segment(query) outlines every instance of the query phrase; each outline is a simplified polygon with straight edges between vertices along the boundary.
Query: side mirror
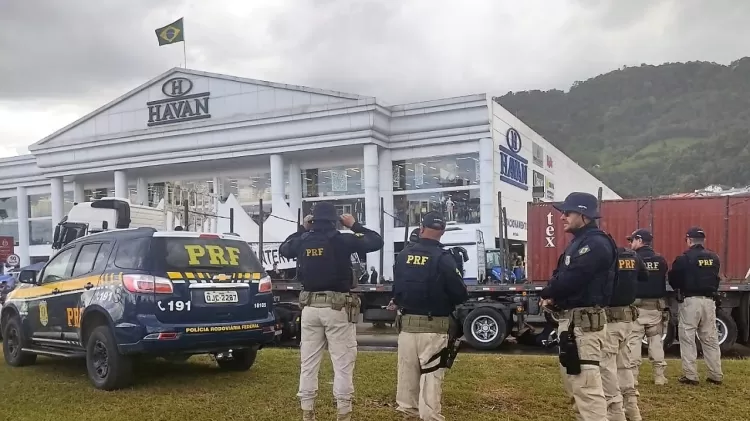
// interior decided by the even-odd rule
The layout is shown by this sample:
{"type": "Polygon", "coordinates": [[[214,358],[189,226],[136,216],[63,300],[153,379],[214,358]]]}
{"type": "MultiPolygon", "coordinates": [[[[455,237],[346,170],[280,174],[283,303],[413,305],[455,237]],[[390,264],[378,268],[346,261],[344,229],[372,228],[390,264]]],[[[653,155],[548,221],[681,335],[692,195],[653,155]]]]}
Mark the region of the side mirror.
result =
{"type": "Polygon", "coordinates": [[[36,284],[37,280],[37,271],[31,270],[22,270],[19,275],[18,280],[20,283],[31,284],[36,284]]]}

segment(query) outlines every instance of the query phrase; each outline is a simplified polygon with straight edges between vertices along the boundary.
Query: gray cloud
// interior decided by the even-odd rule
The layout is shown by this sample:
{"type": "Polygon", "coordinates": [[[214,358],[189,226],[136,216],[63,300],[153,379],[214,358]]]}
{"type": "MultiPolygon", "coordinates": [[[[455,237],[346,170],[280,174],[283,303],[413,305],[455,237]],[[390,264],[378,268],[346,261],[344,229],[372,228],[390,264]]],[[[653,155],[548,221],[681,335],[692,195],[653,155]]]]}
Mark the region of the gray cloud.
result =
{"type": "Polygon", "coordinates": [[[27,0],[17,1],[0,1],[0,99],[27,100],[45,98],[62,99],[94,97],[120,92],[126,87],[142,82],[176,64],[165,62],[158,45],[154,29],[170,22],[177,17],[165,11],[177,9],[181,2],[176,0],[130,0],[126,2],[78,0],[27,0]]]}

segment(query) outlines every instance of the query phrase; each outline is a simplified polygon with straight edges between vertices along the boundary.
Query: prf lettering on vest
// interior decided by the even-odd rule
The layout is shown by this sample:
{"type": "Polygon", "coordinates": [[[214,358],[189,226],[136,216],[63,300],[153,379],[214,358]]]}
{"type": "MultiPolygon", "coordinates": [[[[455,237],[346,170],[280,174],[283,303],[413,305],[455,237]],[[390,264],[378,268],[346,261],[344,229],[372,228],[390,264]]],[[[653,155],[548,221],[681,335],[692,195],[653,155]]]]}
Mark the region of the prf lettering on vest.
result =
{"type": "Polygon", "coordinates": [[[324,248],[307,248],[309,249],[305,249],[306,255],[308,257],[319,257],[323,256],[324,250],[324,248]]]}
{"type": "Polygon", "coordinates": [[[74,327],[79,328],[81,324],[81,318],[84,308],[72,307],[74,308],[66,308],[67,320],[67,325],[70,327],[74,327]]]}
{"type": "Polygon", "coordinates": [[[648,271],[658,271],[660,267],[660,263],[658,262],[645,262],[648,271]]]}
{"type": "Polygon", "coordinates": [[[188,264],[193,266],[202,264],[200,260],[208,255],[209,264],[212,265],[235,266],[239,266],[240,249],[233,247],[224,247],[216,245],[186,245],[184,246],[189,258],[188,264]]]}
{"type": "Polygon", "coordinates": [[[635,259],[619,259],[619,269],[622,270],[634,270],[635,268],[635,259]]]}
{"type": "Polygon", "coordinates": [[[699,259],[698,261],[698,265],[701,267],[710,267],[714,265],[714,260],[712,259],[699,259]]]}
{"type": "Polygon", "coordinates": [[[429,256],[409,255],[407,255],[407,264],[416,265],[422,266],[426,264],[429,258],[429,256]]]}

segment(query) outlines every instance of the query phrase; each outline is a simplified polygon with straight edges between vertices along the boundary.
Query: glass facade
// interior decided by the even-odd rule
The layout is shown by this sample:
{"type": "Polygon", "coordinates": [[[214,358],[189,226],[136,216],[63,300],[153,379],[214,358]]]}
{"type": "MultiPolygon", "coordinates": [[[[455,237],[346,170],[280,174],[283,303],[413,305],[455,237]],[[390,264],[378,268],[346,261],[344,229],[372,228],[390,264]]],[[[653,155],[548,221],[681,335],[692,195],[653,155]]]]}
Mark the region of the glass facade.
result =
{"type": "Polygon", "coordinates": [[[469,153],[465,154],[393,161],[392,171],[393,175],[393,191],[399,191],[418,190],[466,186],[479,184],[479,153],[469,153]]]}
{"type": "Polygon", "coordinates": [[[17,197],[11,197],[9,198],[0,198],[0,221],[9,219],[14,220],[18,218],[17,207],[17,197]]]}
{"type": "MultiPolygon", "coordinates": [[[[260,175],[250,176],[239,178],[229,180],[229,191],[225,194],[234,194],[240,203],[258,203],[261,199],[265,202],[269,202],[272,200],[271,195],[271,172],[260,175]]],[[[289,193],[288,172],[285,172],[285,197],[288,201],[289,193]]]]}
{"type": "Polygon", "coordinates": [[[17,246],[19,237],[18,236],[18,224],[17,220],[9,220],[0,220],[0,236],[10,236],[14,238],[15,245],[17,246]]]}
{"type": "Polygon", "coordinates": [[[330,168],[308,169],[302,171],[302,198],[354,195],[364,194],[364,173],[362,164],[355,164],[351,165],[330,168]]]}
{"type": "MultiPolygon", "coordinates": [[[[339,215],[346,213],[353,215],[357,222],[364,224],[366,223],[365,206],[365,198],[349,198],[347,199],[336,199],[326,200],[326,202],[332,203],[336,208],[339,215]]],[[[303,211],[303,215],[310,215],[314,206],[319,201],[303,201],[302,205],[303,211]]]]}
{"type": "Polygon", "coordinates": [[[43,245],[52,243],[53,231],[51,217],[46,219],[42,219],[29,221],[29,225],[30,245],[43,245]]]}
{"type": "Polygon", "coordinates": [[[416,226],[421,220],[421,215],[433,211],[442,213],[447,221],[453,221],[466,224],[480,224],[480,200],[479,189],[470,189],[472,190],[444,191],[429,193],[417,193],[398,195],[394,196],[394,211],[397,218],[394,222],[394,227],[403,227],[408,216],[410,226],[416,226]]]}

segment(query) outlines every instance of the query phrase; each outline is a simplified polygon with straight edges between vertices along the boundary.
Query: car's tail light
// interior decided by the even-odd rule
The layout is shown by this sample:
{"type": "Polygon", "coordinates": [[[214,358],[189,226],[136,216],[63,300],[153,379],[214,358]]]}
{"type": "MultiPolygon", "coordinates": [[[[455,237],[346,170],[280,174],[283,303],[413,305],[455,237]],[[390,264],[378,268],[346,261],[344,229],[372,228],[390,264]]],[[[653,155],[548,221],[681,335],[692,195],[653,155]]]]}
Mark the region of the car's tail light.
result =
{"type": "Polygon", "coordinates": [[[173,285],[169,279],[149,275],[136,274],[132,275],[124,275],[122,279],[123,286],[131,293],[145,293],[168,294],[173,294],[174,292],[173,285]]]}
{"type": "Polygon", "coordinates": [[[203,238],[218,239],[220,238],[220,236],[216,234],[211,234],[201,233],[200,235],[199,233],[199,238],[203,238]]]}
{"type": "Polygon", "coordinates": [[[270,277],[268,276],[264,276],[266,277],[261,278],[259,285],[258,292],[260,293],[271,292],[272,290],[272,282],[270,277]]]}

